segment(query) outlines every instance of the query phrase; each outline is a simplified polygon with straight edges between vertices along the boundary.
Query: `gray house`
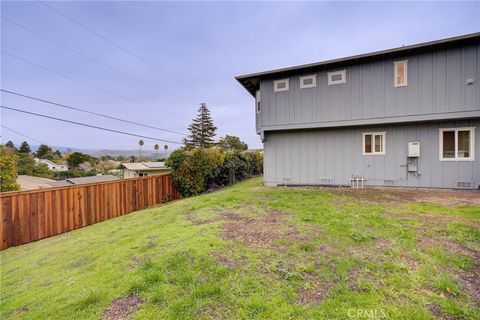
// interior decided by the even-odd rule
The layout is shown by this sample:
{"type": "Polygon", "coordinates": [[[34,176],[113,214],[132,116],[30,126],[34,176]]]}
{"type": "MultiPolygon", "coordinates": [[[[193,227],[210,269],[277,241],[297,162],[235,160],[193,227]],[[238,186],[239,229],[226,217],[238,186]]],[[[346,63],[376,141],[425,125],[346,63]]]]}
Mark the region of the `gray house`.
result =
{"type": "Polygon", "coordinates": [[[235,77],[255,99],[256,129],[264,144],[264,181],[266,185],[349,185],[356,183],[378,186],[433,187],[478,189],[480,182],[480,59],[480,32],[426,43],[321,62],[235,77]]]}

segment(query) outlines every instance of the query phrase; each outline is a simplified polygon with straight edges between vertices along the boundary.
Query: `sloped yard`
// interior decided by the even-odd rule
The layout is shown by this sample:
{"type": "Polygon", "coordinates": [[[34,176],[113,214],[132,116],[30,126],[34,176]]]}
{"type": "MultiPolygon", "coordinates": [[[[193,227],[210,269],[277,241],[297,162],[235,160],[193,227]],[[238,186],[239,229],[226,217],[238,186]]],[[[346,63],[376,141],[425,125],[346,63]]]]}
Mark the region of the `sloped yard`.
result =
{"type": "Polygon", "coordinates": [[[261,188],[261,179],[254,179],[221,191],[145,210],[38,242],[6,250],[1,253],[1,318],[42,319],[324,319],[386,318],[403,319],[480,319],[480,194],[476,192],[420,192],[405,190],[362,190],[261,188]]]}

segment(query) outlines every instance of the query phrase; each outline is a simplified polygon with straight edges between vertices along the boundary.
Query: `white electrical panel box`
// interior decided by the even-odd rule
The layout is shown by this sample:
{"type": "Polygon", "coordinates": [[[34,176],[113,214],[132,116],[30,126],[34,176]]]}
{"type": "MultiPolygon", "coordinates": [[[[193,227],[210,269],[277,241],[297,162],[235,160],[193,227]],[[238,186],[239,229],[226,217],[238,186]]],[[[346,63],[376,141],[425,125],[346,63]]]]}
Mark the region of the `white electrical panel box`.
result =
{"type": "Polygon", "coordinates": [[[420,143],[418,142],[409,142],[408,145],[408,152],[407,150],[408,157],[420,157],[420,143]]]}

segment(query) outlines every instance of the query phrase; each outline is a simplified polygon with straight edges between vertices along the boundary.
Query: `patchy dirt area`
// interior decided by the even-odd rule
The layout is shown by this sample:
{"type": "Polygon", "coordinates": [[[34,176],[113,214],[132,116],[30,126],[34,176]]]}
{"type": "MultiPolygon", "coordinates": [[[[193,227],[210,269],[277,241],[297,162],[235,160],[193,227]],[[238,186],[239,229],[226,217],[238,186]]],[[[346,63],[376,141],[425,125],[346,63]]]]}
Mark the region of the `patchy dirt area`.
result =
{"type": "Polygon", "coordinates": [[[233,258],[231,252],[227,253],[229,254],[223,254],[219,252],[214,252],[209,256],[211,256],[215,259],[217,263],[231,269],[242,264],[244,262],[240,259],[233,258]]]}
{"type": "Polygon", "coordinates": [[[368,188],[362,189],[341,188],[337,189],[324,189],[334,193],[353,197],[359,200],[374,202],[398,204],[411,203],[433,203],[446,206],[469,205],[480,205],[480,191],[470,190],[455,190],[433,189],[418,189],[396,188],[368,188]]]}
{"type": "Polygon", "coordinates": [[[430,238],[424,237],[419,240],[419,248],[429,248],[433,246],[440,246],[446,250],[456,254],[464,254],[472,258],[474,262],[472,269],[467,272],[450,269],[449,272],[456,278],[463,290],[473,297],[477,304],[480,308],[480,252],[465,247],[455,242],[448,239],[438,238],[430,238]]]}
{"type": "Polygon", "coordinates": [[[142,301],[139,296],[135,295],[129,295],[131,296],[114,300],[107,310],[106,309],[102,315],[102,319],[115,320],[121,320],[126,319],[133,313],[137,310],[138,305],[142,303],[142,301]]]}
{"type": "Polygon", "coordinates": [[[222,218],[228,221],[223,226],[223,231],[220,235],[225,239],[229,239],[239,241],[250,247],[262,247],[280,250],[285,250],[283,246],[276,245],[275,242],[279,240],[286,240],[309,241],[314,234],[315,230],[309,234],[304,232],[300,232],[293,224],[285,220],[285,216],[289,213],[278,210],[270,210],[264,215],[257,218],[247,217],[232,213],[222,214],[222,218]]]}
{"type": "Polygon", "coordinates": [[[304,279],[308,285],[307,289],[304,287],[299,289],[299,299],[301,304],[312,304],[316,303],[325,299],[331,290],[331,285],[325,281],[323,281],[318,277],[314,275],[309,275],[304,279]]]}

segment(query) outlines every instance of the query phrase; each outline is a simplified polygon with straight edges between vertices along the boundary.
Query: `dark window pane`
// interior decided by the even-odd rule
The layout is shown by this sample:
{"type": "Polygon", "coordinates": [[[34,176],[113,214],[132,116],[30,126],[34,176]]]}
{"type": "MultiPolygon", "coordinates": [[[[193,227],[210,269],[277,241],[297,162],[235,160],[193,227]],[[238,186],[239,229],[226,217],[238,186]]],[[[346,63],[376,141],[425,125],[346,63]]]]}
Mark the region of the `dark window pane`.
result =
{"type": "Polygon", "coordinates": [[[383,152],[383,136],[381,135],[375,135],[375,152],[383,152]]]}
{"type": "Polygon", "coordinates": [[[307,79],[303,79],[303,85],[312,85],[313,83],[313,79],[311,78],[305,78],[307,79]]]}
{"type": "Polygon", "coordinates": [[[470,145],[470,131],[458,131],[458,157],[461,158],[468,158],[471,156],[470,145]]]}
{"type": "Polygon", "coordinates": [[[342,74],[335,74],[331,76],[331,80],[334,81],[341,81],[342,79],[342,74]]]}
{"type": "Polygon", "coordinates": [[[277,89],[281,89],[286,88],[286,82],[278,82],[277,85],[277,89]]]}
{"type": "Polygon", "coordinates": [[[372,135],[365,135],[365,153],[372,153],[372,135]]]}
{"type": "Polygon", "coordinates": [[[453,131],[444,131],[443,134],[443,151],[442,149],[443,158],[455,158],[455,132],[453,131]]]}
{"type": "Polygon", "coordinates": [[[257,103],[257,112],[260,112],[261,109],[261,105],[259,100],[257,103]]]}

